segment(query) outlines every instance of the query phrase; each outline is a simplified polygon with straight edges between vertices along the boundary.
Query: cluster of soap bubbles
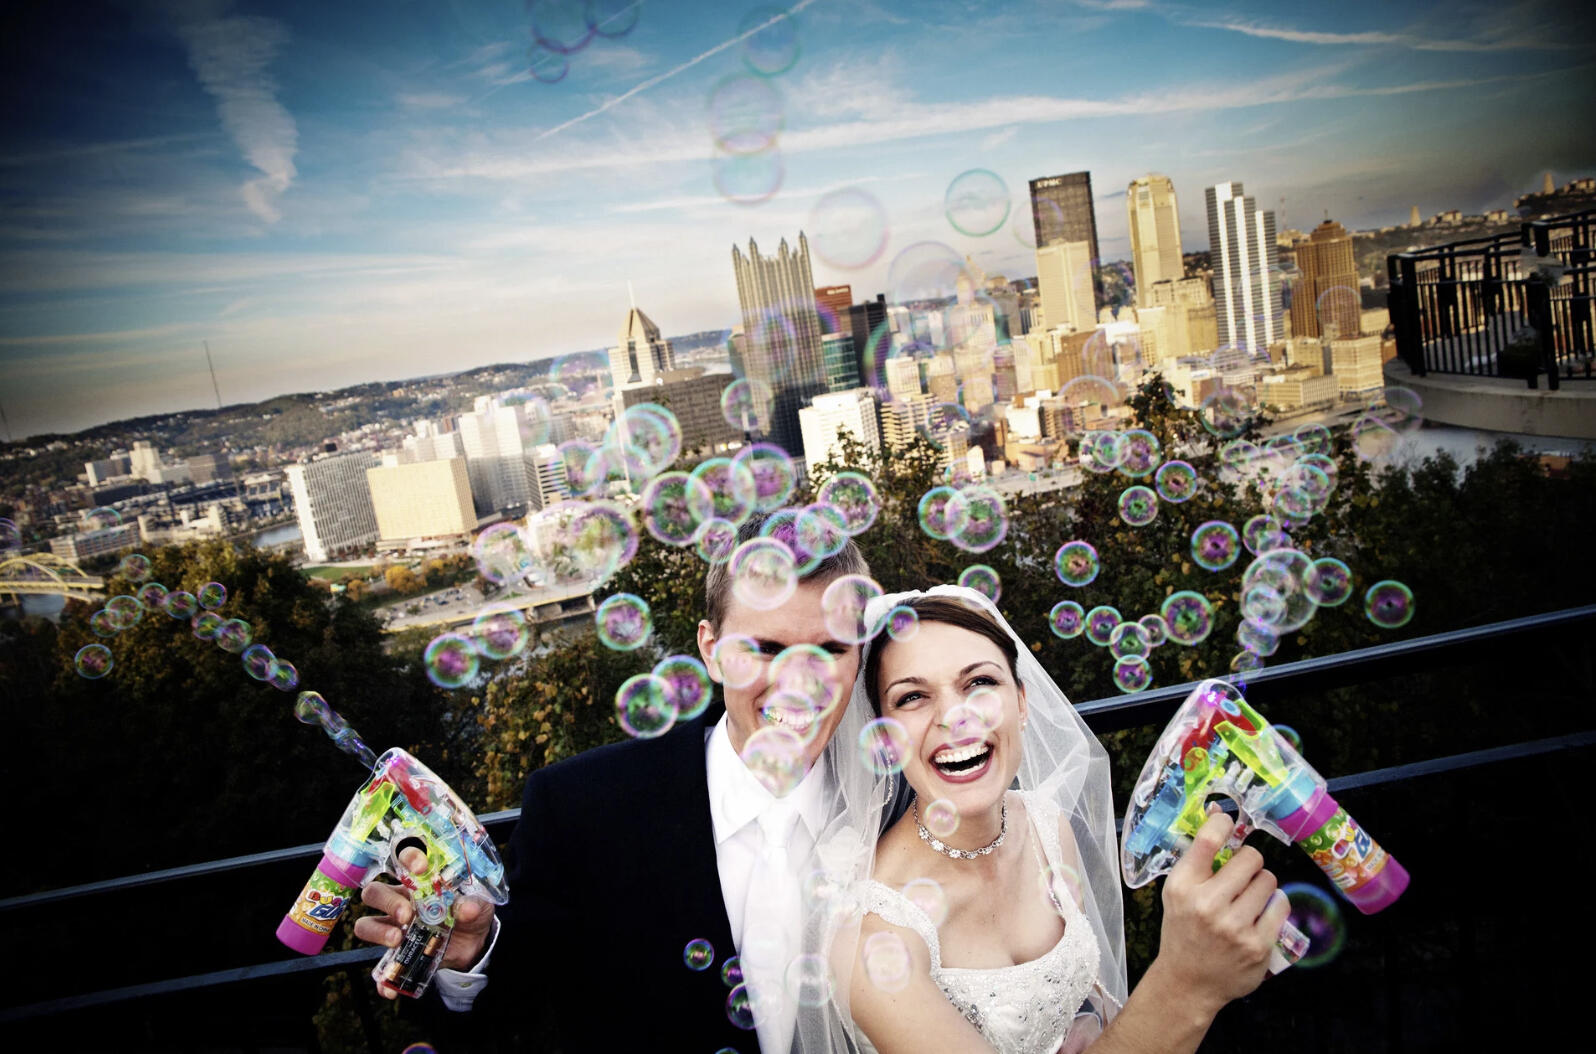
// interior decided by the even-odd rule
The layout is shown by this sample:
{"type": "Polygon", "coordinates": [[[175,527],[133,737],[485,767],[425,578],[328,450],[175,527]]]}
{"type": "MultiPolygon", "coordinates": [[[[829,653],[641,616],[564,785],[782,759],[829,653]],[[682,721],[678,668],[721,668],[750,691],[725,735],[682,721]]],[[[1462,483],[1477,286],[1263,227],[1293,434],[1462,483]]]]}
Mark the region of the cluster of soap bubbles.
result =
{"type": "Polygon", "coordinates": [[[931,538],[949,541],[962,550],[974,553],[982,553],[993,549],[1007,537],[1009,526],[1006,504],[1001,494],[993,488],[982,484],[967,483],[959,486],[941,485],[932,487],[920,498],[917,508],[918,522],[923,532],[931,538]]]}
{"type": "Polygon", "coordinates": [[[684,654],[674,654],[661,659],[649,673],[635,675],[624,682],[616,692],[614,702],[618,725],[628,734],[637,738],[654,738],[667,732],[680,720],[691,720],[706,709],[712,697],[711,680],[703,663],[695,657],[684,654]]]}
{"type": "Polygon", "coordinates": [[[713,146],[712,177],[717,190],[732,203],[754,206],[767,200],[781,188],[786,168],[778,143],[785,124],[785,101],[775,78],[793,68],[801,54],[799,26],[794,15],[782,8],[763,6],[750,9],[737,26],[742,60],[741,68],[721,78],[712,88],[705,104],[713,146]]]}
{"type": "Polygon", "coordinates": [[[319,693],[312,691],[303,691],[298,694],[294,710],[295,717],[303,723],[319,725],[333,741],[340,750],[356,758],[367,768],[375,768],[377,757],[345,719],[330,707],[319,693]]]}
{"type": "Polygon", "coordinates": [[[643,0],[528,0],[529,26],[533,42],[528,53],[528,74],[539,83],[551,84],[561,82],[569,72],[571,58],[596,38],[616,39],[625,36],[637,25],[643,0]]]}
{"type": "Polygon", "coordinates": [[[513,603],[501,602],[486,606],[476,615],[470,626],[440,634],[429,643],[423,654],[423,666],[430,681],[439,687],[453,689],[467,685],[478,676],[483,661],[506,661],[524,653],[532,639],[533,632],[523,611],[513,603]]]}

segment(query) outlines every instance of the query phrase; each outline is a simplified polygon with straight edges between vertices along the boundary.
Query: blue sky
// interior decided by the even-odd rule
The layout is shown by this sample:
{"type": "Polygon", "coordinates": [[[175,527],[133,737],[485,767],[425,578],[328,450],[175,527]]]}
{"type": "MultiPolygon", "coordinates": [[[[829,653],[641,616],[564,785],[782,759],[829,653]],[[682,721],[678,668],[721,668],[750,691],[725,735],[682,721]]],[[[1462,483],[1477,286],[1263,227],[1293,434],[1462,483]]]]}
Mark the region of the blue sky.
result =
{"type": "Polygon", "coordinates": [[[1030,177],[1090,169],[1104,257],[1127,256],[1124,185],[1152,170],[1174,179],[1188,249],[1206,244],[1201,187],[1234,178],[1292,226],[1309,227],[1326,213],[1353,227],[1405,222],[1409,209],[1506,207],[1550,170],[1558,181],[1595,173],[1593,16],[1568,3],[1224,5],[1135,0],[976,4],[946,0],[800,0],[794,8],[798,61],[768,81],[780,97],[780,190],[758,205],[729,202],[712,180],[714,146],[706,101],[721,79],[747,71],[739,26],[785,8],[642,0],[630,33],[594,39],[568,57],[568,75],[549,85],[526,75],[533,17],[560,19],[565,2],[426,0],[326,4],[175,1],[91,4],[13,15],[5,149],[0,156],[0,401],[15,437],[213,403],[201,341],[209,340],[225,402],[549,356],[609,343],[625,316],[627,288],[668,334],[730,326],[739,322],[729,248],[754,236],[765,249],[811,225],[818,196],[852,185],[876,195],[888,218],[889,243],[877,262],[853,271],[817,264],[817,283],[850,282],[861,299],[883,289],[891,257],[915,241],[942,240],[996,273],[1033,274],[1029,253],[1008,229],[970,238],[948,225],[942,196],[955,175],[980,166],[1000,174],[1021,210],[1030,177]]]}

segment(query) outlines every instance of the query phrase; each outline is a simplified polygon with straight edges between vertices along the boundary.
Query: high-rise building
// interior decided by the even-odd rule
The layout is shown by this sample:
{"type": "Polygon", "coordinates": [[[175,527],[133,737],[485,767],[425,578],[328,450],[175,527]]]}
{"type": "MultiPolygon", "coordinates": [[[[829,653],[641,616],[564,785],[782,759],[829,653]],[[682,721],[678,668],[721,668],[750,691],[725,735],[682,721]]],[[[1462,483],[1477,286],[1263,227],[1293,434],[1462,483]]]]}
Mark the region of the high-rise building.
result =
{"type": "Polygon", "coordinates": [[[186,467],[193,482],[197,484],[202,484],[232,479],[232,470],[230,461],[225,455],[211,454],[197,454],[186,458],[186,467]]]}
{"type": "Polygon", "coordinates": [[[1063,243],[1084,242],[1088,244],[1088,267],[1096,267],[1100,260],[1098,238],[1089,172],[1084,171],[1036,179],[1029,182],[1037,250],[1063,243]]]}
{"type": "Polygon", "coordinates": [[[1148,313],[1161,308],[1166,309],[1164,328],[1160,331],[1163,339],[1150,361],[1154,363],[1196,355],[1205,355],[1216,349],[1219,344],[1215,305],[1210,282],[1200,277],[1154,282],[1148,290],[1149,302],[1148,313]]]}
{"type": "Polygon", "coordinates": [[[852,306],[852,293],[850,284],[816,288],[814,292],[817,308],[820,314],[822,333],[850,332],[849,313],[852,306]]]}
{"type": "Polygon", "coordinates": [[[286,466],[285,471],[293,496],[307,558],[313,562],[323,562],[376,541],[378,530],[366,470],[378,464],[378,457],[368,452],[329,455],[310,462],[286,466]]]}
{"type": "Polygon", "coordinates": [[[658,376],[675,367],[674,351],[670,343],[662,338],[660,328],[634,305],[629,311],[619,333],[617,345],[609,350],[613,387],[618,390],[630,384],[651,384],[658,376]]]}
{"type": "Polygon", "coordinates": [[[871,452],[880,451],[882,443],[875,395],[868,389],[857,388],[847,391],[817,395],[809,406],[799,409],[799,418],[807,466],[816,466],[841,455],[841,436],[846,432],[871,452]]]}
{"type": "Polygon", "coordinates": [[[78,532],[50,539],[51,552],[62,559],[78,562],[108,555],[138,546],[141,540],[141,530],[138,522],[131,522],[85,532],[78,532]]]}
{"type": "Polygon", "coordinates": [[[85,462],[85,470],[90,487],[97,487],[116,477],[126,476],[130,474],[130,458],[126,456],[114,456],[110,458],[85,462]]]}
{"type": "Polygon", "coordinates": [[[366,474],[378,530],[379,543],[408,543],[431,539],[467,537],[477,523],[465,458],[455,458],[368,468],[366,474]]]}
{"type": "Polygon", "coordinates": [[[1329,407],[1335,403],[1339,391],[1336,378],[1320,374],[1308,366],[1294,366],[1264,374],[1259,381],[1258,397],[1263,406],[1285,410],[1294,410],[1315,407],[1329,407]]]}
{"type": "Polygon", "coordinates": [[[774,395],[769,440],[796,457],[803,453],[797,411],[826,389],[821,327],[815,299],[810,254],[806,236],[800,231],[797,250],[790,249],[784,238],[773,256],[761,255],[754,240],[750,238],[747,257],[734,244],[732,254],[746,341],[743,365],[747,377],[765,382],[774,395]]]}
{"type": "Polygon", "coordinates": [[[852,337],[859,365],[859,374],[862,383],[879,386],[883,383],[882,374],[891,346],[892,331],[888,319],[888,312],[884,294],[879,294],[875,300],[852,305],[849,309],[846,326],[852,337]]]}
{"type": "Polygon", "coordinates": [[[938,352],[929,362],[926,381],[927,390],[935,401],[945,403],[956,403],[958,399],[958,381],[955,362],[953,356],[946,352],[938,352]]]}
{"type": "Polygon", "coordinates": [[[130,474],[140,477],[152,482],[158,481],[162,465],[159,455],[150,442],[141,440],[134,442],[130,458],[130,474]]]}
{"type": "Polygon", "coordinates": [[[617,414],[640,403],[650,402],[666,407],[676,418],[681,431],[683,456],[699,458],[722,454],[743,445],[744,436],[741,430],[727,421],[721,405],[722,393],[735,378],[725,373],[710,373],[696,367],[669,371],[657,377],[651,385],[634,385],[618,391],[615,396],[617,414]]]}
{"type": "Polygon", "coordinates": [[[1296,337],[1323,337],[1326,341],[1361,336],[1361,298],[1352,237],[1341,224],[1327,219],[1313,230],[1307,241],[1296,246],[1295,255],[1300,275],[1293,290],[1290,312],[1292,335],[1296,337]]]}
{"type": "Polygon", "coordinates": [[[545,443],[534,448],[532,455],[539,506],[545,508],[572,497],[572,489],[568,469],[555,443],[545,443]]]}
{"type": "Polygon", "coordinates": [[[1185,277],[1176,197],[1171,180],[1162,174],[1150,174],[1131,181],[1127,193],[1127,207],[1138,307],[1151,306],[1150,287],[1160,281],[1176,281],[1185,277]]]}
{"type": "Polygon", "coordinates": [[[497,405],[491,396],[481,396],[475,401],[474,412],[459,417],[459,432],[466,459],[475,508],[479,518],[495,511],[520,512],[530,508],[533,499],[532,468],[524,446],[524,431],[530,436],[541,429],[541,423],[530,419],[527,404],[497,405]]]}
{"type": "Polygon", "coordinates": [[[443,431],[438,423],[420,419],[415,423],[413,435],[404,437],[399,460],[401,464],[417,463],[465,456],[461,433],[457,430],[443,431]]]}
{"type": "Polygon", "coordinates": [[[1336,379],[1339,393],[1344,397],[1359,397],[1368,395],[1384,387],[1382,345],[1382,339],[1376,335],[1334,340],[1330,342],[1332,371],[1336,379]]]}
{"type": "Polygon", "coordinates": [[[839,392],[860,387],[859,364],[851,333],[826,333],[822,339],[827,388],[829,392],[839,392]]]}
{"type": "Polygon", "coordinates": [[[1048,329],[1067,327],[1081,332],[1095,328],[1097,315],[1094,299],[1090,245],[1084,241],[1061,242],[1036,251],[1037,273],[1042,305],[1043,322],[1048,329]]]}
{"type": "Polygon", "coordinates": [[[1242,183],[1233,181],[1205,188],[1213,272],[1212,283],[1219,343],[1261,352],[1284,336],[1281,314],[1278,262],[1274,212],[1257,208],[1253,197],[1245,195],[1242,183]]]}
{"type": "Polygon", "coordinates": [[[888,358],[884,365],[885,383],[888,392],[895,398],[899,398],[919,395],[923,393],[918,360],[906,355],[888,358]]]}

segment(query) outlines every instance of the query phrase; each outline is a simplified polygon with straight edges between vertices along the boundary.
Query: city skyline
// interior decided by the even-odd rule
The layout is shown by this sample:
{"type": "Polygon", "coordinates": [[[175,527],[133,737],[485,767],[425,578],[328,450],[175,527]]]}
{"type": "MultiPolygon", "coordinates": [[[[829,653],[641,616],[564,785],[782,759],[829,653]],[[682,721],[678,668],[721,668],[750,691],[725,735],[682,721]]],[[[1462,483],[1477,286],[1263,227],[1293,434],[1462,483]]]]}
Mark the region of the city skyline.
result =
{"type": "MultiPolygon", "coordinates": [[[[538,84],[521,71],[528,33],[524,8],[319,10],[308,5],[109,8],[68,31],[37,15],[23,60],[6,74],[18,108],[0,175],[6,208],[0,221],[0,400],[15,438],[147,414],[214,406],[202,342],[209,339],[224,404],[607,347],[627,310],[627,281],[668,334],[732,327],[739,310],[723,247],[810,233],[814,200],[836,186],[869,189],[888,212],[888,242],[872,264],[852,270],[815,262],[816,285],[852,284],[857,301],[875,298],[894,253],[917,240],[942,240],[992,273],[1034,274],[1034,257],[1007,228],[983,238],[955,232],[942,216],[942,192],[959,172],[986,167],[1006,180],[1012,208],[1025,210],[1027,180],[1060,172],[1091,172],[1104,258],[1129,259],[1123,188],[1135,177],[1162,171],[1187,203],[1207,184],[1240,180],[1282,227],[1312,228],[1326,211],[1350,229],[1406,222],[1408,209],[1507,207],[1549,170],[1560,183],[1596,167],[1596,134],[1547,103],[1591,71],[1574,47],[1590,15],[1536,4],[1471,8],[1350,6],[1316,20],[1259,6],[1197,11],[1149,1],[990,8],[975,22],[950,5],[877,5],[798,0],[798,61],[772,81],[784,101],[779,142],[785,173],[779,192],[759,206],[732,204],[715,191],[704,97],[742,67],[737,39],[744,11],[641,4],[636,29],[576,51],[560,84],[538,84]]],[[[1180,215],[1188,251],[1207,242],[1201,208],[1180,215]]]]}

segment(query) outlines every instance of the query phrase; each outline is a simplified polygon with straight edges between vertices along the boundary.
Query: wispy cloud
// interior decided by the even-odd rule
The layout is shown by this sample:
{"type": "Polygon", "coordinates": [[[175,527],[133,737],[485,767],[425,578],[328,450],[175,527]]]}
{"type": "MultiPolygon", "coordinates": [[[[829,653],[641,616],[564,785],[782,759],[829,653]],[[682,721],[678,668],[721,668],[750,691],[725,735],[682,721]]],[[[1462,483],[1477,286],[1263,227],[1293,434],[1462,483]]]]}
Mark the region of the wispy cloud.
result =
{"type": "Polygon", "coordinates": [[[398,95],[396,101],[403,107],[408,109],[425,110],[447,109],[466,101],[466,96],[443,92],[405,92],[398,95]]]}
{"type": "Polygon", "coordinates": [[[215,98],[222,125],[248,160],[262,175],[246,182],[240,190],[247,208],[264,222],[273,224],[282,216],[276,202],[296,178],[297,127],[293,118],[277,99],[277,86],[267,69],[288,36],[282,23],[265,17],[240,15],[183,23],[178,31],[188,49],[189,64],[202,85],[215,98]]]}
{"type": "Polygon", "coordinates": [[[1382,31],[1338,32],[1311,30],[1234,18],[1204,19],[1181,19],[1180,24],[1188,27],[1228,31],[1256,38],[1325,46],[1395,46],[1427,51],[1460,52],[1529,50],[1568,50],[1576,45],[1548,36],[1518,34],[1490,39],[1436,38],[1412,32],[1395,33],[1382,31]]]}

